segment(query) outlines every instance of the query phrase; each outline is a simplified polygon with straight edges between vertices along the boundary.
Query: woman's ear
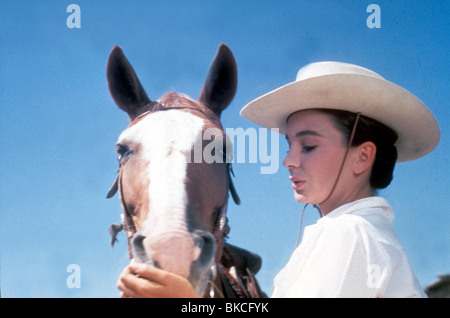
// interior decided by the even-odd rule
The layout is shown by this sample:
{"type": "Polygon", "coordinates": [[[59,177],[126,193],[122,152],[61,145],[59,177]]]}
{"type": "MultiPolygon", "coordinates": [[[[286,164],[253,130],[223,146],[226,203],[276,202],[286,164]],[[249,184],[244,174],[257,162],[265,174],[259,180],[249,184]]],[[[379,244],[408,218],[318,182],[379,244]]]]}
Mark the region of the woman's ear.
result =
{"type": "Polygon", "coordinates": [[[375,159],[376,153],[376,146],[372,141],[367,141],[360,145],[356,148],[354,166],[354,173],[358,175],[363,173],[369,169],[369,173],[370,171],[375,159]]]}

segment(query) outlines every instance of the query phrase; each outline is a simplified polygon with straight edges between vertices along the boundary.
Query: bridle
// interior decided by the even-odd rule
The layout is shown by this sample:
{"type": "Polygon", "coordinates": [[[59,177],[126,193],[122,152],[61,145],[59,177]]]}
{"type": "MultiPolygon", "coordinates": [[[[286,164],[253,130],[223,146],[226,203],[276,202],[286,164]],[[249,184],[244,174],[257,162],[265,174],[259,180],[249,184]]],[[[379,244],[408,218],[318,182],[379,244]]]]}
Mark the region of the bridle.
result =
{"type": "MultiPolygon", "coordinates": [[[[112,248],[117,240],[118,233],[125,230],[127,236],[128,246],[128,251],[130,259],[134,259],[132,244],[133,238],[137,231],[132,217],[132,213],[129,211],[123,191],[122,179],[123,171],[126,161],[119,165],[118,175],[113,185],[108,192],[107,198],[112,198],[119,190],[119,195],[122,208],[121,220],[121,224],[112,224],[109,229],[112,238],[111,244],[112,248]]],[[[223,204],[220,208],[215,221],[212,233],[217,240],[223,242],[228,236],[230,229],[226,215],[228,207],[228,202],[230,194],[236,204],[240,205],[240,199],[233,182],[232,177],[234,174],[231,163],[227,159],[227,155],[225,151],[223,154],[223,161],[226,165],[227,174],[228,190],[223,204]]],[[[212,281],[218,274],[227,275],[226,269],[219,263],[218,266],[215,261],[211,267],[212,277],[209,281],[210,285],[210,289],[209,293],[210,297],[214,297],[215,291],[219,291],[219,296],[224,296],[212,282],[212,281]]],[[[200,111],[204,114],[203,110],[187,107],[165,107],[164,103],[159,102],[154,108],[139,115],[131,124],[156,111],[175,109],[187,109],[200,111]]]]}

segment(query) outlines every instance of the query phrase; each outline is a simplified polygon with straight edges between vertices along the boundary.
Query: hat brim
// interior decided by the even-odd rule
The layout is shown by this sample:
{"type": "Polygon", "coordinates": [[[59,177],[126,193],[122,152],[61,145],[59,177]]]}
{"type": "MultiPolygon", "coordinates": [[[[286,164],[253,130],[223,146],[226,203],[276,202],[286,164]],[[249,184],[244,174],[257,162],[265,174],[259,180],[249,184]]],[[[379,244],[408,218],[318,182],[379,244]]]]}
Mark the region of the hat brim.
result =
{"type": "Polygon", "coordinates": [[[398,162],[413,160],[426,155],[436,147],[440,138],[440,130],[434,117],[425,105],[413,95],[397,85],[385,80],[363,75],[349,74],[335,74],[316,77],[298,81],[285,85],[254,100],[245,106],[240,112],[243,117],[261,126],[272,129],[278,127],[280,134],[286,134],[287,117],[295,112],[308,109],[335,109],[344,110],[361,114],[381,122],[395,131],[399,137],[396,143],[398,154],[398,162]]]}

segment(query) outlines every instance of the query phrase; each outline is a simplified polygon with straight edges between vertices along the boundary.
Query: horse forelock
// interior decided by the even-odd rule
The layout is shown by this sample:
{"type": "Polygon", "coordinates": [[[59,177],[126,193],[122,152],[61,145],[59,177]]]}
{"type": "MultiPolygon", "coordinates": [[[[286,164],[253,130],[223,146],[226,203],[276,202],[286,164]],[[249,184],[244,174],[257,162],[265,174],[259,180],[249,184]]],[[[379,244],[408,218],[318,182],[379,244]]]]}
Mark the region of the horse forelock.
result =
{"type": "Polygon", "coordinates": [[[157,101],[151,102],[146,106],[142,108],[140,116],[138,116],[130,123],[129,127],[133,126],[141,121],[148,114],[163,110],[172,110],[177,109],[193,113],[199,117],[203,117],[206,121],[211,123],[215,126],[220,127],[222,130],[222,125],[217,115],[210,109],[206,106],[199,102],[194,100],[187,95],[173,92],[169,92],[157,101]]]}

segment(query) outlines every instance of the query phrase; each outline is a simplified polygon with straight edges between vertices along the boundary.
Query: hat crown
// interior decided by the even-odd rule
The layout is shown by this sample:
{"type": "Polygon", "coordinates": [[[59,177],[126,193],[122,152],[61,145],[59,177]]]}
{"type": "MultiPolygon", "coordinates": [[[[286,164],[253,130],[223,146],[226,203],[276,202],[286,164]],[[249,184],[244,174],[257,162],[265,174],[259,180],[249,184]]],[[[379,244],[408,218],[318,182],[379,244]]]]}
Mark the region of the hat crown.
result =
{"type": "Polygon", "coordinates": [[[359,75],[372,77],[384,80],[380,75],[368,69],[353,64],[338,62],[328,61],[323,62],[318,62],[309,64],[303,67],[299,70],[297,74],[296,81],[306,80],[311,78],[329,75],[344,74],[359,75]]]}

